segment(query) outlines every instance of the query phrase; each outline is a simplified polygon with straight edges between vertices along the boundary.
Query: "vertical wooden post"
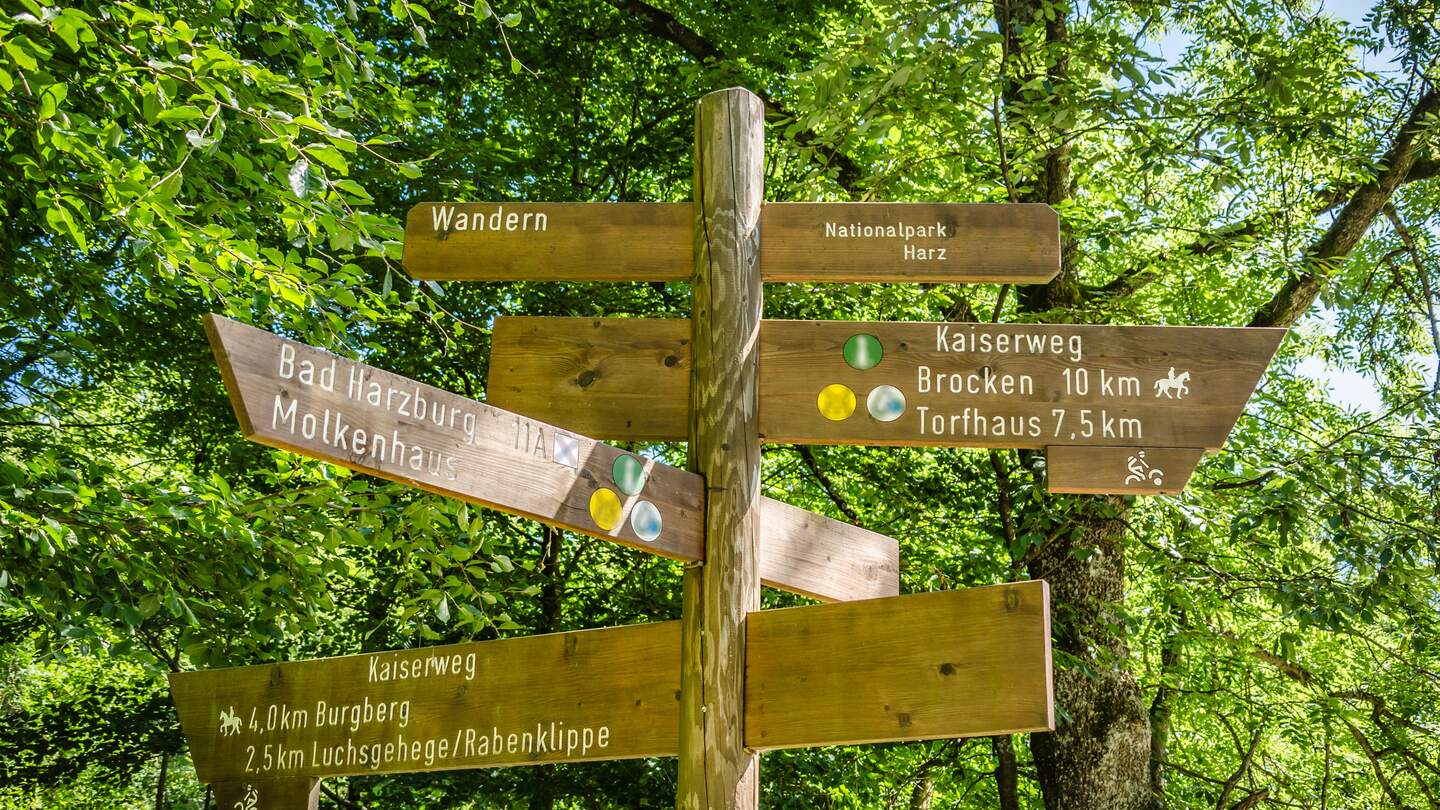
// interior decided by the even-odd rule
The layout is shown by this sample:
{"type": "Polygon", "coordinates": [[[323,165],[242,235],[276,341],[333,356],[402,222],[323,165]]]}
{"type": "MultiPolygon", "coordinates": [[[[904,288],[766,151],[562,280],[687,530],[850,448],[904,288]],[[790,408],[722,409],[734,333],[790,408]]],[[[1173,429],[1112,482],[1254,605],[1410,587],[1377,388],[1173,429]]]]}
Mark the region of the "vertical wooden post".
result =
{"type": "Polygon", "coordinates": [[[760,448],[757,413],[758,373],[758,332],[762,311],[758,226],[763,194],[763,106],[758,97],[743,89],[733,88],[708,94],[698,102],[694,164],[694,253],[691,402],[689,432],[691,467],[707,480],[704,564],[685,573],[682,635],[681,725],[677,807],[687,810],[754,810],[758,805],[759,756],[744,746],[745,617],[761,605],[758,567],[760,448]]]}

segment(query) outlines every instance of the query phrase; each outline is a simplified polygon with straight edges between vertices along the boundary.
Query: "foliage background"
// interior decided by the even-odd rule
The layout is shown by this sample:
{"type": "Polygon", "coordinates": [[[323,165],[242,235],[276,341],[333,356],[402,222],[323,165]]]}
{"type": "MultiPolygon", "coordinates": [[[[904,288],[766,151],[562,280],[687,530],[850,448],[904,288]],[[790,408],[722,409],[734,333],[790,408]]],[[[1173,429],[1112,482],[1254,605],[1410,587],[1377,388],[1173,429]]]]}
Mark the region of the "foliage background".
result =
{"type": "MultiPolygon", "coordinates": [[[[1352,24],[1311,3],[1237,0],[951,3],[565,0],[504,3],[94,2],[62,6],[7,0],[0,10],[0,652],[0,807],[204,807],[163,684],[168,671],[678,618],[678,570],[674,564],[349,473],[240,440],[198,318],[216,311],[483,399],[490,320],[500,314],[687,316],[685,284],[438,284],[413,282],[398,264],[403,213],[418,200],[687,200],[694,99],[736,83],[761,93],[769,114],[767,199],[1053,200],[1066,227],[1067,273],[1048,292],[953,286],[769,285],[766,317],[1226,324],[1299,320],[1224,452],[1206,460],[1185,496],[1140,503],[1046,496],[1033,459],[1008,452],[768,447],[764,475],[769,494],[901,538],[903,591],[964,587],[1026,577],[1047,553],[1080,570],[1123,554],[1123,599],[1069,625],[1060,604],[1061,667],[1108,690],[1104,672],[1131,673],[1147,735],[1147,793],[1165,807],[1437,807],[1440,773],[1437,739],[1437,361],[1436,4],[1386,0],[1352,24]],[[1352,246],[1328,242],[1352,202],[1389,178],[1386,153],[1409,136],[1414,160],[1352,246]],[[1326,383],[1340,374],[1374,387],[1362,405],[1335,399],[1326,383]],[[1121,525],[1118,547],[1089,542],[1085,520],[1121,525]]],[[[1040,807],[1047,772],[1020,737],[776,753],[763,759],[766,807],[1040,807]]],[[[659,761],[343,780],[327,783],[326,805],[348,807],[659,807],[673,802],[674,763],[659,761]]],[[[1094,707],[1061,691],[1064,718],[1094,707]]],[[[646,448],[681,463],[683,447],[646,448]]],[[[1050,807],[1089,806],[1051,794],[1050,807]]]]}

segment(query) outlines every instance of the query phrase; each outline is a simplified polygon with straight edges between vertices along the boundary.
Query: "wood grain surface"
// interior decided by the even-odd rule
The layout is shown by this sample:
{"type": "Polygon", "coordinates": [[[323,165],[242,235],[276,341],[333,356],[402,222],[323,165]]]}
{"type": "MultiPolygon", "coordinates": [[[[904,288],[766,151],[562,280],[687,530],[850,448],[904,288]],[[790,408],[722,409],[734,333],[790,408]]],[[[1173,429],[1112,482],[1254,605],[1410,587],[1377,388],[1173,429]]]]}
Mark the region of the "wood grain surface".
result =
{"type": "Polygon", "coordinates": [[[171,674],[171,691],[200,780],[208,782],[406,772],[675,755],[678,718],[679,622],[649,624],[266,665],[171,674]]]}
{"type": "Polygon", "coordinates": [[[1155,495],[1174,495],[1183,491],[1205,451],[1197,448],[1048,446],[1046,450],[1047,469],[1046,482],[1048,491],[1053,493],[1155,495]]]}
{"type": "MultiPolygon", "coordinates": [[[[898,323],[765,320],[760,333],[760,425],[765,442],[1040,448],[1055,445],[1218,449],[1256,386],[1285,331],[1255,328],[898,323]],[[817,407],[820,394],[829,385],[845,386],[855,397],[853,414],[838,420],[827,419],[817,407]],[[874,419],[867,408],[870,393],[887,384],[904,396],[904,409],[893,422],[874,419]],[[873,336],[882,358],[871,368],[854,368],[846,361],[844,347],[856,335],[873,336]],[[978,349],[937,350],[937,336],[947,346],[980,344],[978,349]]],[[[542,324],[504,323],[492,347],[493,396],[508,406],[563,424],[582,418],[588,431],[606,438],[682,439],[676,404],[686,397],[682,370],[689,362],[677,323],[662,320],[576,321],[570,326],[550,320],[542,324]],[[656,404],[642,424],[635,419],[637,389],[656,404]],[[675,358],[673,364],[637,362],[639,357],[675,358]],[[551,336],[542,342],[535,336],[542,328],[551,336]]]]}
{"type": "Polygon", "coordinates": [[[518,280],[589,281],[686,281],[691,273],[691,205],[687,203],[557,203],[480,202],[474,203],[419,203],[407,215],[402,265],[415,278],[439,280],[505,281],[518,280]]]}
{"type": "Polygon", "coordinates": [[[702,483],[697,475],[627,453],[573,432],[481,403],[212,314],[204,321],[243,433],[250,439],[449,496],[520,515],[679,560],[698,561],[703,553],[702,483]],[[629,495],[616,483],[616,459],[628,455],[644,469],[643,487],[629,495]],[[646,516],[659,518],[659,532],[650,539],[643,536],[646,516]],[[591,511],[598,498],[603,512],[591,511]]]}
{"type": "Polygon", "coordinates": [[[763,584],[825,601],[849,601],[897,595],[898,591],[899,548],[896,539],[768,498],[761,498],[759,574],[763,584]]]}
{"type": "Polygon", "coordinates": [[[764,749],[972,736],[1054,730],[1048,586],[1038,581],[963,590],[908,595],[884,599],[767,611],[751,615],[747,626],[746,743],[764,749]]]}
{"type": "Polygon", "coordinates": [[[1046,204],[984,204],[857,202],[766,203],[761,216],[762,241],[760,263],[765,281],[987,283],[1046,284],[1060,269],[1058,214],[1046,204]]]}
{"type": "Polygon", "coordinates": [[[694,181],[689,448],[691,468],[706,480],[704,564],[686,571],[683,583],[680,754],[677,772],[677,807],[686,810],[755,810],[759,803],[759,757],[744,742],[745,619],[760,607],[761,452],[757,419],[758,368],[754,347],[764,306],[758,265],[759,217],[764,185],[764,114],[762,101],[745,89],[733,88],[706,94],[696,105],[694,181]]]}
{"type": "Polygon", "coordinates": [[[689,319],[665,319],[533,317],[497,317],[494,322],[486,397],[491,404],[564,425],[571,430],[611,440],[640,441],[674,441],[687,439],[691,364],[689,319]]]}
{"type": "MultiPolygon", "coordinates": [[[[1045,204],[1003,204],[810,202],[806,203],[765,203],[760,210],[760,274],[766,282],[807,281],[816,282],[1047,283],[1059,270],[1058,215],[1045,204]]],[[[692,205],[685,203],[616,203],[426,202],[412,207],[407,216],[402,262],[408,273],[420,279],[488,281],[687,281],[691,274],[692,205]]]]}

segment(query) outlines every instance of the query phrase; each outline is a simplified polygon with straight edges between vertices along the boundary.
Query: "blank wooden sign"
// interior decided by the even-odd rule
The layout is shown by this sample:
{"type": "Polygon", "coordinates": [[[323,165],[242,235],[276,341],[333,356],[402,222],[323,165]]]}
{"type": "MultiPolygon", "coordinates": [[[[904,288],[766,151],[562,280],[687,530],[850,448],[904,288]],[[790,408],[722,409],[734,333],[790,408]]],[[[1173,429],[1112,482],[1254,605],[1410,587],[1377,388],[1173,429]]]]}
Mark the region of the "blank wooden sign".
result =
{"type": "Polygon", "coordinates": [[[755,613],[748,616],[746,633],[745,732],[747,746],[763,749],[960,737],[1049,730],[1054,729],[1048,587],[1042,580],[1005,585],[755,613]]]}
{"type": "MultiPolygon", "coordinates": [[[[829,282],[1046,283],[1059,271],[1059,230],[1057,214],[1045,204],[875,203],[765,203],[760,216],[762,279],[772,282],[797,281],[829,282]]],[[[402,264],[416,278],[441,280],[628,281],[686,281],[693,271],[691,205],[687,203],[422,203],[409,210],[402,264]]]]}
{"type": "Polygon", "coordinates": [[[171,674],[170,687],[198,774],[204,782],[237,782],[503,766],[676,755],[678,749],[679,621],[248,667],[171,674]]]}
{"type": "Polygon", "coordinates": [[[496,405],[529,414],[593,436],[628,441],[685,441],[688,434],[690,359],[690,323],[689,319],[593,318],[509,316],[494,319],[486,396],[496,405]]]}
{"type": "Polygon", "coordinates": [[[899,548],[896,539],[762,496],[760,512],[760,549],[759,572],[763,584],[827,602],[877,598],[898,595],[899,548]]]}

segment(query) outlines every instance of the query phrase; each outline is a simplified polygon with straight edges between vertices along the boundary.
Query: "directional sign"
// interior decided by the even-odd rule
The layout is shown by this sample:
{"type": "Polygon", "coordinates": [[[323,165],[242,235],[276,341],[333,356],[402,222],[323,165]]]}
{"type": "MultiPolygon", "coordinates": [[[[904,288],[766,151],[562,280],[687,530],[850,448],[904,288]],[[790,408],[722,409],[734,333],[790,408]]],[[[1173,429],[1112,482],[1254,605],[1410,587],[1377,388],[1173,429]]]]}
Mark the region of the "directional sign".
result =
{"type": "Polygon", "coordinates": [[[411,208],[407,218],[403,254],[404,269],[421,279],[456,280],[676,281],[688,279],[692,266],[691,203],[508,203],[422,203],[411,208]]]}
{"type": "Polygon", "coordinates": [[[453,497],[529,517],[680,560],[699,560],[703,543],[701,478],[520,415],[493,407],[212,314],[205,323],[244,435],[254,440],[453,497]]]}
{"type": "MultiPolygon", "coordinates": [[[[243,432],[249,438],[386,478],[685,561],[700,560],[703,534],[700,477],[500,408],[496,408],[212,314],[205,323],[243,432]]],[[[898,545],[894,539],[764,498],[761,511],[767,518],[760,563],[764,583],[824,600],[871,598],[898,593],[898,545]]]]}
{"type": "MultiPolygon", "coordinates": [[[[1045,283],[1059,270],[1059,230],[1056,212],[1042,204],[862,203],[766,203],[761,209],[761,270],[764,281],[973,283],[978,282],[1045,283]]],[[[659,281],[687,281],[693,271],[692,245],[693,209],[690,203],[422,203],[412,208],[407,219],[403,264],[417,278],[445,280],[659,281]]]]}
{"type": "Polygon", "coordinates": [[[1048,490],[1060,493],[1097,494],[1172,495],[1181,493],[1205,451],[1199,448],[1106,447],[1046,446],[1048,490]]]}
{"type": "Polygon", "coordinates": [[[675,755],[677,749],[680,622],[667,622],[288,663],[171,674],[170,687],[198,774],[204,782],[404,772],[675,755]]]}
{"type": "Polygon", "coordinates": [[[1058,214],[1045,204],[866,203],[767,203],[761,210],[761,271],[764,281],[879,282],[939,282],[1044,284],[1055,276],[1060,266],[1058,214]]]}
{"type": "MultiPolygon", "coordinates": [[[[1043,448],[1054,458],[1049,478],[1052,491],[1165,494],[1182,488],[1201,452],[1220,448],[1286,331],[1250,328],[769,321],[762,322],[760,341],[760,429],[766,442],[1043,448]]],[[[494,401],[608,438],[684,439],[688,398],[688,323],[672,320],[497,318],[492,344],[490,391],[494,401]]]]}
{"type": "Polygon", "coordinates": [[[1283,336],[1285,329],[1017,324],[872,323],[827,321],[766,321],[761,332],[761,431],[769,442],[1040,448],[1048,445],[1189,447],[1216,450],[1222,445],[1283,336]]]}
{"type": "MultiPolygon", "coordinates": [[[[200,778],[256,793],[256,810],[276,806],[265,799],[277,784],[289,794],[312,789],[307,778],[677,755],[679,734],[680,622],[666,622],[558,634],[170,675],[171,692],[200,778]]],[[[1048,591],[1043,581],[752,613],[747,617],[746,745],[768,748],[983,735],[1053,729],[1048,591]]]]}

